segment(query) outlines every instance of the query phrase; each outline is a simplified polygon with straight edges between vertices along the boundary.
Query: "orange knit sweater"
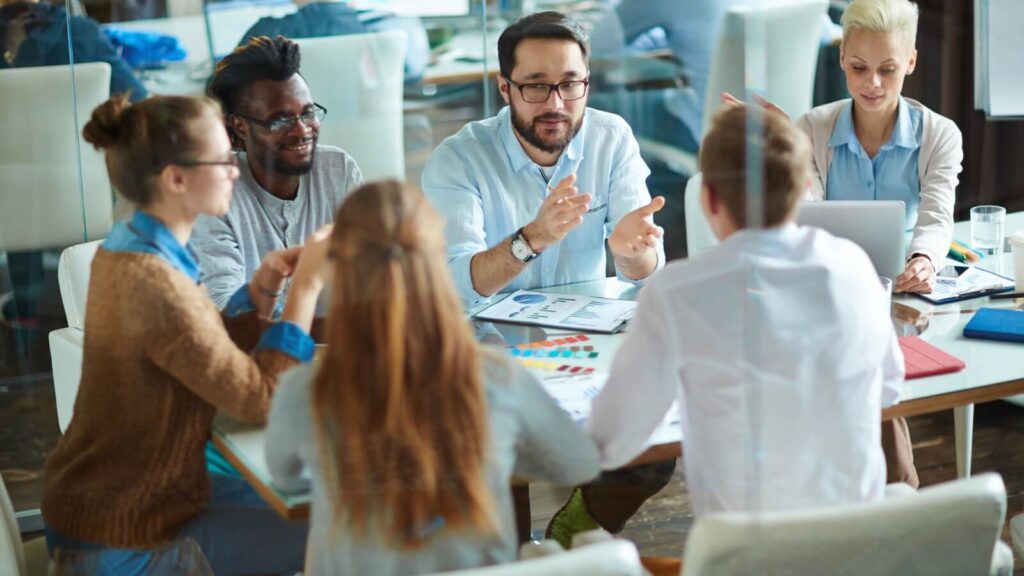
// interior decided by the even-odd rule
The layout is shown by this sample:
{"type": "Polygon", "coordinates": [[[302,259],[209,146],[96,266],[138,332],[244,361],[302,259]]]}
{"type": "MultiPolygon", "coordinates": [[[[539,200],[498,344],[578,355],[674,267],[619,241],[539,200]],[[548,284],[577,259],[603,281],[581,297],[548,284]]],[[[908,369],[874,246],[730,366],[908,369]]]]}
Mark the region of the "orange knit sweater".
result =
{"type": "Polygon", "coordinates": [[[86,321],[82,378],[71,423],[47,462],[42,510],[46,523],[65,536],[116,547],[139,548],[156,546],[175,538],[184,523],[205,509],[209,491],[204,452],[215,413],[220,410],[237,419],[260,422],[265,418],[278,374],[298,361],[276,350],[262,350],[251,355],[243,351],[252,348],[265,324],[253,314],[224,319],[202,288],[154,254],[99,251],[92,266],[86,321]]]}

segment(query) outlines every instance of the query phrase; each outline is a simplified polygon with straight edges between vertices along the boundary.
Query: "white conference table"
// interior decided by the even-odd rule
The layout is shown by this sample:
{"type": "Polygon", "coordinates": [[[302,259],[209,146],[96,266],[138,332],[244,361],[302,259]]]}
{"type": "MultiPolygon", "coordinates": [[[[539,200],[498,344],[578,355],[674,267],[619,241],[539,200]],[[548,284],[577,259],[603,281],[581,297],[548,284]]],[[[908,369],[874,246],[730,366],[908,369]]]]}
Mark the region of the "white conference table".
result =
{"type": "MultiPolygon", "coordinates": [[[[901,402],[883,411],[883,418],[903,417],[956,409],[958,460],[966,455],[967,462],[957,462],[962,476],[969,474],[970,432],[974,404],[1002,399],[1024,393],[1024,347],[1018,344],[966,339],[962,335],[964,326],[976,310],[982,307],[1024,308],[1024,300],[991,300],[987,297],[956,303],[937,306],[914,296],[897,295],[893,297],[894,325],[902,335],[914,334],[967,363],[965,369],[955,373],[905,381],[901,402]]],[[[219,418],[214,425],[213,442],[282,516],[289,519],[299,519],[308,516],[309,494],[286,494],[273,486],[266,466],[262,428],[219,418]]],[[[476,323],[481,341],[511,345],[554,338],[571,332],[505,324],[476,323]]],[[[613,278],[544,289],[548,292],[563,292],[635,300],[637,288],[613,278]]],[[[591,342],[601,353],[598,358],[571,362],[604,372],[608,370],[622,334],[610,335],[589,335],[591,342]]],[[[634,463],[639,463],[676,458],[681,454],[681,446],[677,437],[653,443],[634,463]]],[[[1013,275],[1012,254],[1005,253],[984,259],[980,265],[1008,276],[1013,275]]],[[[1024,212],[1008,215],[1006,229],[1007,233],[1024,228],[1024,212]]],[[[955,235],[960,239],[969,239],[969,224],[957,223],[955,235]]]]}

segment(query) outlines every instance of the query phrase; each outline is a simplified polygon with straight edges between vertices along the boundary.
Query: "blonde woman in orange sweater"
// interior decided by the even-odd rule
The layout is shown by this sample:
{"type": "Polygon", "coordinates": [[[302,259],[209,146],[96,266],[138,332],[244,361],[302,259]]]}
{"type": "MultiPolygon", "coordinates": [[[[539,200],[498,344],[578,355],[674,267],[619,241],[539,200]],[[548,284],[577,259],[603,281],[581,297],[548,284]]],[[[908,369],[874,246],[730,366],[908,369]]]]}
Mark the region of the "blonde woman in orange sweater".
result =
{"type": "Polygon", "coordinates": [[[154,552],[168,545],[194,539],[216,575],[301,570],[307,526],[285,524],[238,478],[219,476],[211,483],[203,452],[217,411],[251,422],[264,421],[279,372],[312,357],[313,343],[308,333],[323,281],[320,276],[327,242],[314,236],[306,246],[269,254],[252,280],[236,293],[222,315],[203,290],[199,265],[188,241],[198,214],[221,215],[227,210],[238,171],[216,102],[206,98],[158,96],[131,105],[126,98],[113,98],[96,109],[84,130],[84,140],[105,151],[112,184],[139,208],[130,221],[117,223],[95,256],[90,280],[82,378],[72,421],[47,463],[43,511],[51,554],[60,550],[88,560],[86,572],[104,574],[152,574],[183,569],[160,564],[175,558],[154,552]],[[288,277],[293,282],[279,322],[268,321],[288,277]]]}

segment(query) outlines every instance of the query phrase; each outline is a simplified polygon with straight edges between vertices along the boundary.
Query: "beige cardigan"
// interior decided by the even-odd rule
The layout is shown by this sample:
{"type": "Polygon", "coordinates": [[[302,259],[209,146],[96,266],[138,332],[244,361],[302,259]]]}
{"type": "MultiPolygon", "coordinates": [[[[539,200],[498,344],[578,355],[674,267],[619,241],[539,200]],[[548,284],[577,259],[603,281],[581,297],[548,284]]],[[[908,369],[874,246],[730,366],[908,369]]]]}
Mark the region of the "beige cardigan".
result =
{"type": "MultiPolygon", "coordinates": [[[[917,221],[907,254],[926,254],[938,269],[947,254],[953,232],[953,212],[958,176],[962,169],[962,134],[954,122],[934,112],[915,100],[904,98],[906,102],[922,111],[923,130],[919,159],[920,200],[917,221]]],[[[798,124],[811,139],[813,157],[810,193],[814,200],[824,200],[833,149],[828,144],[839,115],[853,100],[846,99],[814,108],[798,120],[798,124]]]]}

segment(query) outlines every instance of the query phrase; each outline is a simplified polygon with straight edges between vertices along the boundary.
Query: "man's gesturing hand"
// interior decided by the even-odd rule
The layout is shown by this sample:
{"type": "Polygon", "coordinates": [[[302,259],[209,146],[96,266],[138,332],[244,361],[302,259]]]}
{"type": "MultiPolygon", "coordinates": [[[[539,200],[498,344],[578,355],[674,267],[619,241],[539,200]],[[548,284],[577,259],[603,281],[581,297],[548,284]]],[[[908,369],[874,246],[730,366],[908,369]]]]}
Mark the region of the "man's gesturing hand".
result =
{"type": "Polygon", "coordinates": [[[569,232],[582,223],[592,197],[588,194],[579,194],[574,185],[576,180],[575,175],[570,175],[559,182],[544,201],[535,219],[523,229],[523,233],[534,252],[540,253],[548,247],[561,241],[569,232]]]}
{"type": "Polygon", "coordinates": [[[660,196],[655,198],[648,204],[626,214],[620,221],[608,239],[609,247],[614,255],[625,258],[635,258],[645,253],[648,248],[654,248],[659,240],[663,235],[663,229],[653,223],[653,214],[659,211],[665,204],[665,198],[660,196]]]}

